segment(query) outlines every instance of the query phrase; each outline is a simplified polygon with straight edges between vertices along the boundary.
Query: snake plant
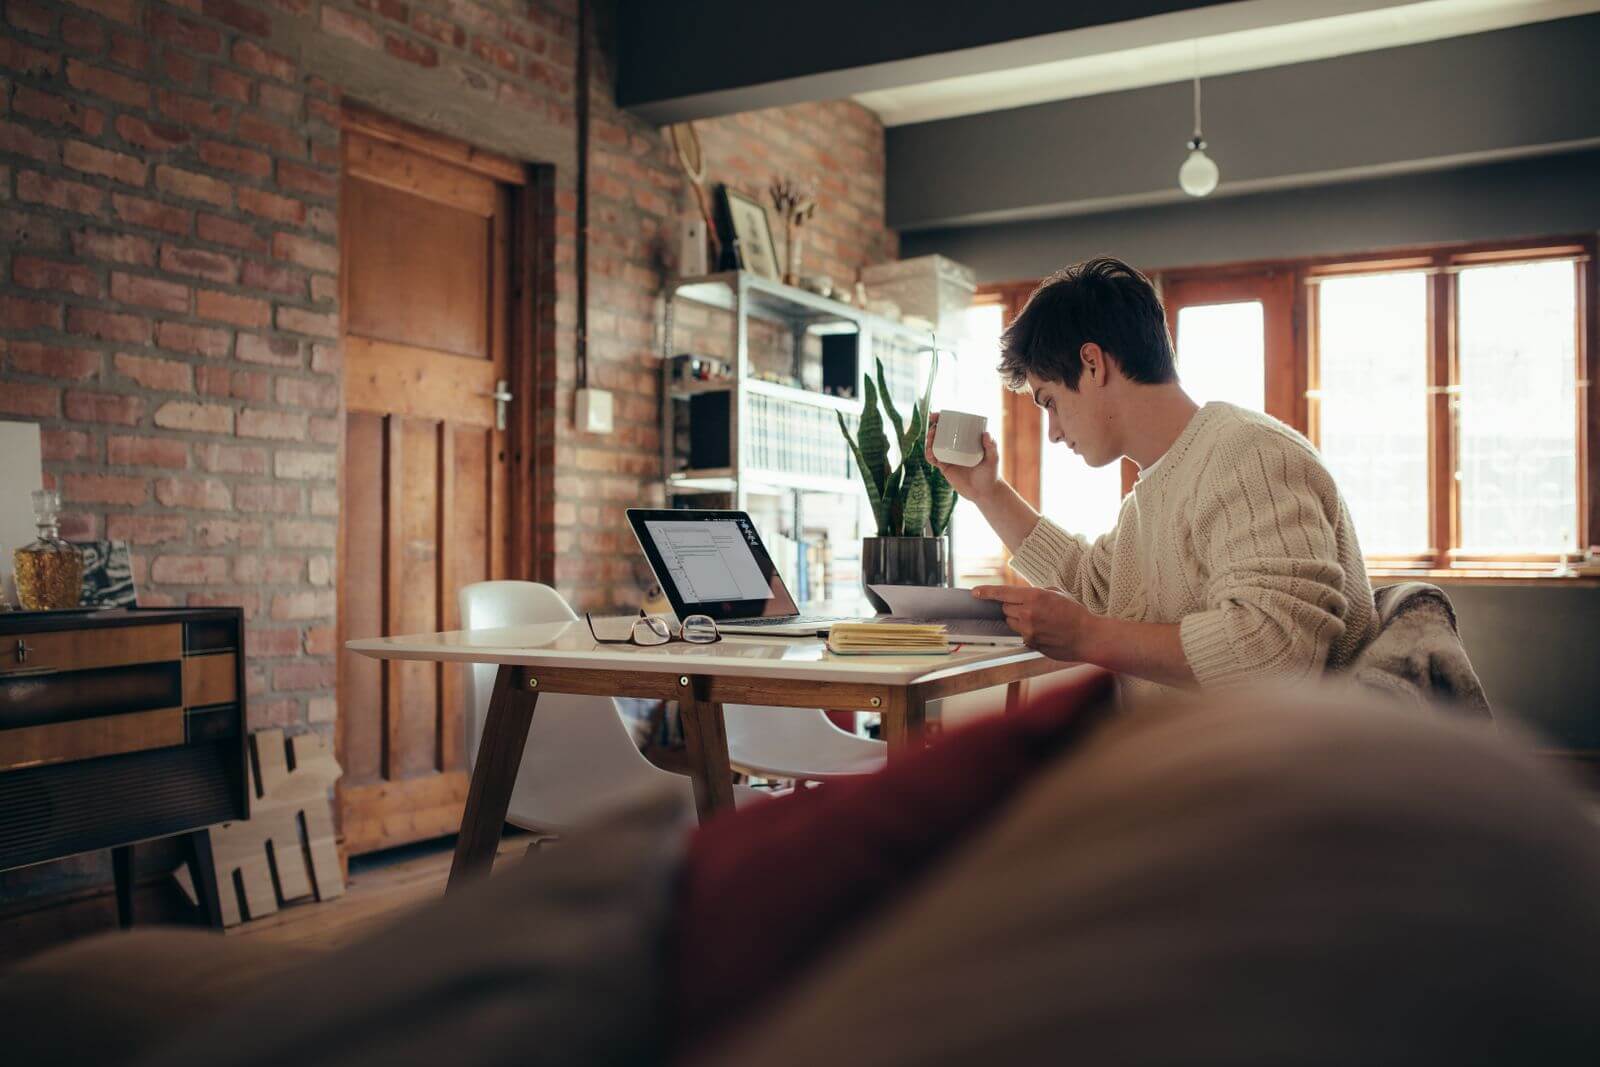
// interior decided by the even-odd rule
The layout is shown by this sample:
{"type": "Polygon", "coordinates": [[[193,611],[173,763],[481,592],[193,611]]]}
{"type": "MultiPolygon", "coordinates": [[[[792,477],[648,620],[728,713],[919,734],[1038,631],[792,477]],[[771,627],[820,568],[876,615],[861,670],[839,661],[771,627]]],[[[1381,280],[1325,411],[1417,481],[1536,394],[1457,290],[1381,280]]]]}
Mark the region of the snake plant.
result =
{"type": "Polygon", "coordinates": [[[939,470],[923,455],[933,380],[937,369],[937,355],[935,351],[923,397],[913,405],[909,424],[903,420],[887,387],[883,363],[878,359],[876,381],[868,375],[863,382],[864,401],[856,437],[852,436],[842,414],[838,415],[840,428],[851,449],[868,493],[880,537],[943,536],[947,531],[957,495],[939,470]],[[892,426],[901,462],[891,469],[889,459],[889,443],[879,405],[879,398],[892,426]]]}

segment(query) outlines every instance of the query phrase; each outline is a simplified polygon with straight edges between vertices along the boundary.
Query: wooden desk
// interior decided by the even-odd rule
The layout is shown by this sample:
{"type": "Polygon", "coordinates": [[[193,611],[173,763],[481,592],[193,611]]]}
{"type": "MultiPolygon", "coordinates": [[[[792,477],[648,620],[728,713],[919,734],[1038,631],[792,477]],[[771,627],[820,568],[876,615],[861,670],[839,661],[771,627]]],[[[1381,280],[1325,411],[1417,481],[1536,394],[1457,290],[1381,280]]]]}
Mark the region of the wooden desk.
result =
{"type": "Polygon", "coordinates": [[[595,644],[583,622],[362,639],[347,643],[350,650],[376,658],[499,664],[499,669],[488,709],[451,872],[450,887],[488,869],[498,843],[539,693],[556,693],[671,700],[679,702],[701,819],[733,806],[733,786],[722,709],[724,703],[879,712],[890,760],[899,759],[920,743],[927,701],[1008,684],[1014,701],[1017,683],[1065,666],[1026,649],[968,646],[948,656],[842,657],[829,653],[821,641],[727,637],[713,645],[670,644],[651,648],[595,644]]]}

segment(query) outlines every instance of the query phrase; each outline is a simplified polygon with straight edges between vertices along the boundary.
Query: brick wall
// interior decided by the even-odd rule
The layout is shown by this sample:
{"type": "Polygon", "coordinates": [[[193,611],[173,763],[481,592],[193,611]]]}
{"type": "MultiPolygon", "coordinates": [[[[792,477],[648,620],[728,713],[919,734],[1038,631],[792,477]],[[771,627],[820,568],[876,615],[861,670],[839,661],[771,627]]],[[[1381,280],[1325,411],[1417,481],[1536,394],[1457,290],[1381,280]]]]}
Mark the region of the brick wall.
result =
{"type": "MultiPolygon", "coordinates": [[[[573,431],[575,8],[573,0],[76,0],[5,0],[0,53],[0,417],[39,421],[44,430],[46,477],[65,493],[68,536],[128,539],[144,603],[243,605],[249,620],[251,727],[328,728],[333,719],[340,364],[337,342],[338,109],[341,96],[521,159],[556,163],[556,420],[539,456],[553,471],[557,502],[543,570],[580,607],[635,602],[641,577],[621,510],[658,495],[657,340],[661,284],[679,215],[696,209],[666,137],[610,104],[609,46],[595,63],[591,190],[590,384],[616,391],[618,433],[603,438],[573,431]]],[[[745,115],[701,125],[711,175],[761,197],[772,172],[817,179],[824,198],[811,234],[808,267],[848,281],[859,266],[894,253],[894,236],[883,228],[883,133],[873,116],[848,102],[745,115]]]]}

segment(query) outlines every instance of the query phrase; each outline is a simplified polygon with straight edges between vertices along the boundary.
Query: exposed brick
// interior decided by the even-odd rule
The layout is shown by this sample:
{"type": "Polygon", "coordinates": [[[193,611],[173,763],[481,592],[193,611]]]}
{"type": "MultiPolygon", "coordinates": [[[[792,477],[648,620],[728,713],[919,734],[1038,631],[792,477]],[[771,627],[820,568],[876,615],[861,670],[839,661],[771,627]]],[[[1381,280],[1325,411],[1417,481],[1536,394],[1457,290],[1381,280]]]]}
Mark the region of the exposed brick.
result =
{"type": "Polygon", "coordinates": [[[39,343],[23,341],[10,341],[8,363],[11,368],[29,374],[75,381],[84,381],[97,377],[101,371],[102,359],[100,352],[48,343],[39,343]]]}
{"type": "Polygon", "coordinates": [[[251,401],[264,401],[268,399],[270,390],[270,380],[267,375],[255,372],[235,370],[221,366],[197,368],[196,378],[198,390],[204,396],[224,396],[251,401]]]}
{"type": "Polygon", "coordinates": [[[325,479],[330,481],[338,476],[337,454],[329,452],[279,451],[274,458],[274,475],[279,478],[301,480],[325,479]]]}
{"type": "Polygon", "coordinates": [[[231,55],[235,63],[248,70],[286,82],[294,82],[298,76],[298,68],[292,60],[282,54],[266,49],[252,41],[241,40],[234,44],[231,55]]]}
{"type": "Polygon", "coordinates": [[[200,510],[228,510],[231,506],[231,492],[226,484],[215,479],[178,477],[164,477],[156,480],[154,484],[155,497],[162,506],[200,510]]]}
{"type": "Polygon", "coordinates": [[[237,341],[237,357],[243,361],[280,367],[299,367],[302,363],[299,343],[289,338],[240,334],[237,341]]]}
{"type": "MultiPolygon", "coordinates": [[[[131,353],[120,352],[113,355],[113,366],[116,373],[131,380],[147,389],[177,392],[189,392],[193,386],[192,367],[188,364],[180,361],[143,356],[131,353]]],[[[160,420],[158,411],[157,425],[164,425],[160,420]]]]}
{"type": "MultiPolygon", "coordinates": [[[[303,591],[274,595],[271,602],[270,617],[277,620],[314,619],[329,617],[336,612],[336,602],[332,591],[303,591]]],[[[286,524],[280,522],[275,524],[275,530],[286,524]]]]}
{"type": "Polygon", "coordinates": [[[18,199],[28,203],[43,204],[67,211],[90,215],[100,215],[104,210],[106,196],[103,191],[81,183],[44,175],[34,171],[20,171],[16,180],[18,199]]]}
{"type": "Polygon", "coordinates": [[[218,133],[226,133],[232,124],[233,108],[228,105],[165,90],[158,92],[159,107],[162,114],[173,121],[218,133]]]}
{"type": "Polygon", "coordinates": [[[77,59],[68,59],[66,65],[67,81],[74,88],[100,96],[132,108],[142,109],[149,106],[149,88],[145,83],[87,63],[77,59]]]}
{"type": "Polygon", "coordinates": [[[416,9],[413,14],[411,23],[415,29],[433,39],[456,49],[463,49],[467,40],[467,33],[461,26],[421,9],[416,9]]]}
{"type": "Polygon", "coordinates": [[[137,545],[156,544],[184,540],[188,534],[189,520],[180,516],[160,515],[111,515],[107,521],[107,537],[114,540],[125,540],[137,545]]]}
{"type": "Polygon", "coordinates": [[[209,74],[209,86],[214,95],[230,99],[247,105],[253,102],[253,91],[256,83],[248,77],[222,67],[211,67],[209,74]]]}
{"type": "Polygon", "coordinates": [[[137,71],[143,71],[148,67],[150,51],[149,45],[141,38],[121,33],[113,33],[111,41],[110,57],[115,64],[137,71]]]}
{"type": "Polygon", "coordinates": [[[282,406],[317,411],[330,411],[338,409],[339,391],[335,384],[311,379],[281,377],[276,381],[276,402],[282,406]]]}
{"type": "Polygon", "coordinates": [[[243,264],[241,282],[246,288],[261,289],[288,296],[303,296],[307,290],[307,276],[298,269],[276,264],[266,264],[250,259],[243,264]]]}
{"type": "Polygon", "coordinates": [[[60,57],[56,54],[32,48],[9,36],[0,37],[0,68],[5,68],[15,72],[29,74],[51,74],[58,70],[60,65],[60,57]]]}
{"type": "Polygon", "coordinates": [[[112,194],[113,209],[119,218],[132,224],[180,235],[189,233],[191,214],[188,210],[122,194],[112,194]]]}
{"type": "Polygon", "coordinates": [[[247,729],[252,732],[267,729],[289,727],[298,724],[300,717],[300,706],[298,700],[291,698],[274,700],[262,699],[251,699],[248,704],[247,729]]]}
{"type": "Polygon", "coordinates": [[[37,90],[20,84],[15,90],[12,108],[19,114],[59,126],[70,126],[89,136],[96,137],[104,130],[104,113],[81,102],[37,90]]]}
{"type": "Polygon", "coordinates": [[[229,560],[224,556],[163,555],[155,559],[151,566],[151,580],[165,584],[213,584],[229,581],[229,560]]]}
{"type": "Polygon", "coordinates": [[[13,330],[24,330],[38,328],[60,329],[63,315],[62,306],[58,303],[13,296],[0,295],[0,322],[13,330]]]}
{"type": "Polygon", "coordinates": [[[260,178],[269,177],[272,166],[270,157],[263,153],[240,147],[211,141],[201,143],[199,154],[202,161],[212,168],[234,171],[260,178]]]}
{"type": "Polygon", "coordinates": [[[234,411],[230,408],[220,405],[170,401],[161,405],[154,413],[153,420],[156,425],[163,428],[221,434],[231,433],[234,428],[234,411]]]}
{"type": "Polygon", "coordinates": [[[123,505],[140,505],[147,501],[147,484],[144,478],[117,475],[70,473],[63,476],[61,488],[65,500],[74,503],[97,503],[123,505]]]}
{"type": "Polygon", "coordinates": [[[117,134],[129,144],[154,152],[166,152],[185,146],[191,139],[191,134],[184,128],[164,122],[148,120],[140,117],[124,115],[117,118],[114,124],[117,134]]]}
{"type": "Polygon", "coordinates": [[[239,188],[238,193],[238,205],[241,210],[283,223],[298,224],[304,221],[306,210],[304,202],[251,188],[239,188]]]}
{"type": "Polygon", "coordinates": [[[380,49],[382,45],[382,36],[374,25],[367,20],[336,8],[326,5],[321,9],[320,22],[323,30],[336,37],[347,39],[370,49],[380,49]]]}
{"type": "Polygon", "coordinates": [[[56,11],[33,0],[9,0],[6,6],[6,19],[11,25],[28,32],[41,36],[53,36],[55,28],[56,11]]]}
{"type": "Polygon", "coordinates": [[[194,57],[183,53],[168,49],[162,49],[161,68],[169,81],[188,87],[197,86],[205,65],[194,57]]]}
{"type": "Polygon", "coordinates": [[[337,314],[314,312],[299,308],[279,306],[276,312],[276,325],[281,330],[330,338],[336,338],[340,334],[337,314]]]}
{"type": "Polygon", "coordinates": [[[272,686],[275,691],[293,691],[323,689],[334,685],[338,679],[336,665],[333,661],[324,662],[299,660],[275,666],[272,671],[272,686]]]}
{"type": "Polygon", "coordinates": [[[317,170],[287,161],[280,161],[277,166],[277,179],[280,187],[331,200],[337,196],[337,177],[334,172],[317,170]]]}
{"type": "Polygon", "coordinates": [[[232,187],[224,181],[204,175],[166,165],[159,165],[156,169],[156,186],[164,191],[183,198],[202,201],[221,207],[230,207],[232,203],[232,187]]]}
{"type": "Polygon", "coordinates": [[[239,275],[239,261],[234,257],[219,253],[164,244],[160,252],[160,262],[162,269],[168,272],[202,277],[212,281],[231,284],[237,280],[239,275]]]}
{"type": "Polygon", "coordinates": [[[190,287],[184,284],[115,271],[111,278],[111,292],[113,299],[126,304],[132,304],[175,313],[187,313],[190,305],[190,287]]]}
{"type": "MultiPolygon", "coordinates": [[[[247,634],[247,646],[253,658],[271,658],[297,655],[302,649],[302,638],[300,628],[292,628],[250,629],[247,634]]],[[[241,557],[239,563],[243,562],[245,557],[241,557]]]]}
{"type": "Polygon", "coordinates": [[[131,25],[138,23],[139,0],[68,0],[76,6],[96,13],[109,19],[131,25]]]}
{"type": "Polygon", "coordinates": [[[145,184],[147,173],[147,165],[134,157],[99,148],[83,142],[71,141],[66,144],[63,150],[63,162],[72,169],[109,178],[129,185],[140,186],[145,184]]]}
{"type": "Polygon", "coordinates": [[[310,698],[307,702],[306,709],[307,721],[313,724],[331,724],[337,721],[338,702],[335,697],[324,695],[310,698]]]}
{"type": "Polygon", "coordinates": [[[202,0],[201,11],[208,17],[214,19],[242,32],[260,37],[270,36],[272,28],[270,18],[264,13],[232,0],[202,0]]]}
{"type": "Polygon", "coordinates": [[[207,443],[195,445],[195,456],[200,466],[207,471],[231,474],[265,474],[268,469],[268,451],[260,446],[238,446],[207,443]]]}
{"type": "Polygon", "coordinates": [[[188,462],[188,447],[184,442],[170,438],[112,435],[107,438],[107,462],[114,466],[145,466],[172,469],[185,469],[188,462]]]}
{"type": "Polygon", "coordinates": [[[228,331],[163,321],[156,324],[156,341],[159,347],[215,359],[226,357],[231,346],[231,335],[228,331]]]}
{"type": "Polygon", "coordinates": [[[319,516],[338,516],[341,511],[340,497],[334,488],[313,488],[311,495],[311,514],[319,516]]]}
{"type": "Polygon", "coordinates": [[[101,24],[93,20],[74,15],[68,15],[63,18],[61,26],[61,38],[65,44],[76,50],[94,53],[102,51],[106,42],[106,32],[101,24]]]}
{"type": "Polygon", "coordinates": [[[237,421],[237,436],[283,440],[303,440],[306,435],[306,416],[302,414],[267,411],[247,408],[239,413],[237,421]]]}
{"type": "Polygon", "coordinates": [[[144,399],[134,396],[90,392],[82,390],[72,390],[65,394],[65,414],[68,419],[77,422],[89,422],[122,425],[137,425],[144,412],[144,399]]]}
{"type": "Polygon", "coordinates": [[[215,55],[221,51],[222,35],[216,29],[180,15],[163,5],[151,3],[147,10],[146,25],[152,36],[183,49],[207,55],[215,55]]]}
{"type": "Polygon", "coordinates": [[[237,486],[234,491],[234,507],[241,513],[260,512],[270,512],[293,515],[301,513],[303,502],[299,488],[293,485],[275,484],[247,484],[237,486]]]}
{"type": "MultiPolygon", "coordinates": [[[[252,252],[265,253],[269,247],[267,238],[259,233],[252,225],[201,212],[197,216],[197,234],[203,240],[252,252]]],[[[242,188],[238,191],[242,194],[251,190],[242,188]]]]}
{"type": "Polygon", "coordinates": [[[315,344],[313,348],[311,366],[313,371],[320,374],[339,375],[343,369],[342,351],[335,345],[315,344]]]}
{"type": "MultiPolygon", "coordinates": [[[[218,547],[228,545],[238,545],[242,547],[257,547],[264,541],[264,528],[260,522],[252,520],[247,521],[218,519],[207,519],[195,523],[195,543],[205,547],[218,547]]],[[[239,565],[257,557],[247,556],[235,560],[235,576],[239,575],[239,565]]],[[[250,649],[253,656],[270,655],[270,652],[264,652],[252,643],[250,649]]]]}
{"type": "Polygon", "coordinates": [[[89,434],[79,431],[41,428],[41,452],[43,460],[48,463],[67,462],[93,458],[93,440],[89,434]]]}
{"type": "Polygon", "coordinates": [[[320,586],[332,584],[334,569],[333,561],[330,556],[320,555],[308,557],[307,564],[307,578],[312,584],[320,586]]]}
{"type": "Polygon", "coordinates": [[[72,239],[74,252],[81,257],[109,262],[145,266],[153,266],[155,259],[155,246],[149,239],[130,234],[117,234],[84,229],[74,233],[72,239]]]}
{"type": "Polygon", "coordinates": [[[410,38],[390,33],[385,35],[384,42],[385,51],[390,55],[402,61],[430,69],[438,65],[439,58],[437,50],[431,45],[418,42],[410,38]]]}
{"type": "Polygon", "coordinates": [[[259,101],[261,109],[292,118],[298,118],[301,112],[304,96],[299,92],[268,83],[263,83],[259,89],[259,101]]]}
{"type": "Polygon", "coordinates": [[[66,328],[69,333],[123,343],[146,343],[150,339],[151,329],[149,321],[140,316],[77,307],[68,309],[66,317],[66,328]]]}
{"type": "Polygon", "coordinates": [[[8,122],[0,122],[0,152],[29,157],[37,161],[49,164],[54,163],[58,156],[58,148],[55,141],[37,134],[21,125],[8,122]]]}
{"type": "Polygon", "coordinates": [[[338,249],[333,245],[287,233],[276,233],[273,238],[273,253],[276,258],[285,259],[314,270],[337,272],[339,265],[338,249]]]}
{"type": "Polygon", "coordinates": [[[0,414],[50,418],[59,415],[61,410],[61,390],[55,386],[38,385],[15,382],[7,382],[4,389],[0,389],[0,414]]]}
{"type": "Polygon", "coordinates": [[[355,0],[357,6],[364,10],[377,13],[390,20],[402,23],[407,21],[409,12],[408,5],[398,0],[355,0]]]}
{"type": "Polygon", "coordinates": [[[203,319],[230,323],[237,326],[262,327],[267,325],[271,318],[271,306],[267,301],[205,289],[196,291],[196,315],[203,319]]]}
{"type": "Polygon", "coordinates": [[[341,438],[342,426],[339,419],[333,417],[325,418],[313,417],[308,426],[308,435],[310,440],[316,443],[332,445],[338,443],[341,438]]]}
{"type": "Polygon", "coordinates": [[[269,147],[276,155],[305,156],[306,137],[280,124],[267,121],[251,114],[243,114],[238,118],[237,130],[239,139],[269,147]]]}
{"type": "Polygon", "coordinates": [[[480,59],[512,74],[519,74],[519,61],[516,53],[500,44],[481,38],[474,38],[471,52],[480,59]]]}
{"type": "Polygon", "coordinates": [[[18,255],[13,262],[13,279],[18,285],[31,289],[54,290],[97,299],[101,295],[102,285],[96,272],[86,265],[49,260],[27,255],[18,255]]]}

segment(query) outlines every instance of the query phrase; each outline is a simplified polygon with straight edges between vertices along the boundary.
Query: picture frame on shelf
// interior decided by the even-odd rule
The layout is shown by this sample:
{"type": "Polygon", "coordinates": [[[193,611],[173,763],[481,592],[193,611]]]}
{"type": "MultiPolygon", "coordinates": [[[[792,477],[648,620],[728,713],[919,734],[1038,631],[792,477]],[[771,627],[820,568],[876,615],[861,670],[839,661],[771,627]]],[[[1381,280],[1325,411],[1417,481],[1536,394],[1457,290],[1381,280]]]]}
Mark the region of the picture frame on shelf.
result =
{"type": "Polygon", "coordinates": [[[724,247],[734,269],[747,270],[773,281],[782,281],[769,218],[764,206],[757,200],[723,185],[718,186],[718,202],[728,231],[724,247]]]}

